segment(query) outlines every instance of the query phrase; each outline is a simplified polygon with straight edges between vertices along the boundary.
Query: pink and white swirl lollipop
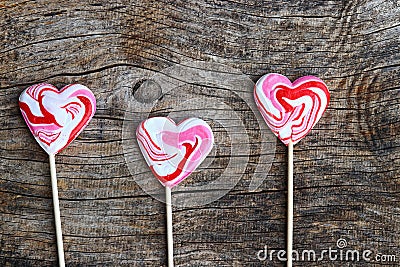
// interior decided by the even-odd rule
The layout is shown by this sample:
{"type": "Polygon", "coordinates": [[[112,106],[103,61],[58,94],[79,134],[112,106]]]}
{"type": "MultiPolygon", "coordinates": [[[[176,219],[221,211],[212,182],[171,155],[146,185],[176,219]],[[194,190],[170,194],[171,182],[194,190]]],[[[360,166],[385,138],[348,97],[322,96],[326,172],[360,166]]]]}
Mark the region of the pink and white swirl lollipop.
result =
{"type": "Polygon", "coordinates": [[[142,122],[138,128],[136,133],[140,149],[145,159],[153,173],[164,186],[172,188],[177,185],[192,173],[201,163],[207,156],[212,149],[214,140],[212,131],[208,124],[200,119],[192,118],[181,121],[177,126],[170,118],[162,117],[153,117],[142,122]]]}
{"type": "Polygon", "coordinates": [[[56,154],[69,145],[79,134],[89,122],[93,116],[96,110],[96,100],[92,92],[85,86],[78,84],[73,84],[66,86],[60,90],[49,84],[42,83],[31,86],[21,93],[19,100],[19,104],[22,115],[26,123],[40,146],[49,154],[56,154]]]}
{"type": "Polygon", "coordinates": [[[279,74],[272,73],[263,76],[258,80],[255,86],[254,95],[256,103],[265,121],[272,131],[283,143],[289,147],[288,164],[288,210],[287,214],[288,218],[287,237],[287,266],[292,267],[293,216],[293,145],[306,136],[319,120],[325,111],[330,100],[330,94],[324,82],[319,78],[312,76],[306,76],[298,79],[292,83],[287,77],[279,74]]]}
{"type": "Polygon", "coordinates": [[[259,79],[256,84],[254,94],[257,105],[266,122],[273,132],[281,141],[288,146],[290,140],[295,144],[305,137],[319,120],[325,111],[330,99],[330,95],[326,85],[321,79],[313,76],[306,76],[298,79],[293,83],[285,76],[278,74],[267,74],[259,79]]]}
{"type": "Polygon", "coordinates": [[[173,267],[173,245],[172,222],[171,188],[177,185],[192,173],[201,163],[205,159],[212,149],[214,141],[213,133],[209,125],[203,120],[196,118],[191,118],[184,120],[177,124],[169,118],[165,117],[153,117],[142,122],[137,129],[136,134],[139,146],[144,157],[152,172],[165,187],[166,192],[167,230],[168,252],[168,266],[173,267]]]}
{"type": "Polygon", "coordinates": [[[65,266],[62,235],[56,172],[55,161],[55,155],[69,145],[79,134],[89,122],[93,116],[96,110],[96,100],[92,92],[85,86],[78,84],[72,84],[66,86],[60,90],[49,84],[42,83],[31,86],[22,92],[19,99],[19,106],[23,117],[34,137],[41,147],[49,154],[51,178],[56,231],[59,263],[59,266],[65,266]]]}

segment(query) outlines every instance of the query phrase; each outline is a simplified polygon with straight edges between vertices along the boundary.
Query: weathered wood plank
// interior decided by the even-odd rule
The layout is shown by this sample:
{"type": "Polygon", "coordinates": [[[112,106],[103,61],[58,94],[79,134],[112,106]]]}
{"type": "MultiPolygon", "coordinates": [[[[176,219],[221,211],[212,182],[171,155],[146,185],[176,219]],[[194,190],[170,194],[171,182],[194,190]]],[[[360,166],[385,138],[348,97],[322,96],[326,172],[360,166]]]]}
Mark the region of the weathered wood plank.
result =
{"type": "MultiPolygon", "coordinates": [[[[172,111],[178,115],[186,110],[173,110],[185,97],[206,94],[209,101],[220,100],[237,113],[248,131],[250,142],[250,159],[244,176],[230,193],[219,200],[200,207],[174,208],[174,223],[176,264],[180,266],[283,266],[277,259],[263,261],[257,260],[257,252],[266,245],[271,249],[283,249],[285,245],[286,179],[286,147],[277,143],[275,158],[264,182],[254,193],[248,189],[260,157],[261,134],[249,106],[235,93],[218,88],[208,88],[204,83],[188,84],[163,96],[142,86],[154,75],[183,62],[201,61],[225,65],[228,72],[235,68],[253,80],[268,72],[280,72],[292,79],[309,74],[323,78],[331,89],[332,99],[327,112],[312,133],[295,147],[295,200],[294,241],[296,250],[313,249],[319,252],[330,247],[335,248],[338,238],[346,238],[349,248],[397,255],[397,263],[368,262],[350,263],[341,261],[297,262],[296,266],[397,266],[399,261],[400,141],[398,135],[400,128],[400,77],[399,24],[400,6],[397,1],[364,0],[270,1],[150,1],[119,0],[112,3],[103,0],[77,1],[9,1],[0,1],[0,117],[0,266],[53,266],[57,264],[48,157],[34,141],[23,121],[18,108],[18,95],[29,85],[44,81],[60,86],[74,82],[85,84],[92,89],[98,99],[97,112],[92,121],[76,141],[56,158],[67,266],[161,266],[166,264],[165,217],[164,204],[144,193],[129,170],[124,155],[122,130],[126,111],[136,92],[146,101],[161,98],[151,113],[168,115],[172,111]]],[[[220,168],[225,168],[231,156],[226,130],[217,122],[211,120],[221,139],[219,157],[204,175],[196,175],[195,181],[212,181],[220,168]]]]}

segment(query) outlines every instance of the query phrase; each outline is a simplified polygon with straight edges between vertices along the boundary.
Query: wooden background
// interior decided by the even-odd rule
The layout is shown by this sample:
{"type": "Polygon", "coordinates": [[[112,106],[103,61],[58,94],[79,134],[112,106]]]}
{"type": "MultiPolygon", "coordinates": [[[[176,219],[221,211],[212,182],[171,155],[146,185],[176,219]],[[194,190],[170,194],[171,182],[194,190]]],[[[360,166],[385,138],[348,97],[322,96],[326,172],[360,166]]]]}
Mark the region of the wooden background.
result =
{"type": "MultiPolygon", "coordinates": [[[[400,55],[400,2],[396,0],[323,0],[217,1],[126,0],[52,1],[0,0],[0,108],[1,112],[0,155],[0,266],[57,266],[57,259],[48,160],[47,156],[35,142],[21,117],[18,105],[19,94],[28,86],[40,82],[48,82],[60,87],[73,82],[84,84],[93,90],[98,102],[96,115],[80,137],[56,158],[66,261],[68,266],[164,266],[166,262],[165,221],[164,205],[144,192],[135,181],[124,158],[122,134],[125,112],[135,93],[147,79],[167,68],[183,62],[199,61],[219,64],[236,69],[254,81],[267,72],[280,72],[292,79],[309,74],[318,76],[325,80],[331,91],[331,102],[326,113],[314,130],[295,147],[295,195],[294,240],[295,248],[321,250],[335,247],[339,238],[347,239],[349,248],[396,256],[397,263],[324,261],[320,262],[297,262],[294,266],[398,266],[400,262],[400,140],[397,135],[400,129],[399,111],[400,55]]],[[[246,173],[233,190],[219,200],[200,207],[174,208],[175,260],[177,266],[284,266],[277,260],[258,261],[256,253],[266,245],[270,249],[284,249],[286,220],[286,146],[277,142],[275,157],[266,179],[253,193],[248,188],[261,154],[257,144],[262,142],[259,128],[254,126],[255,134],[250,139],[252,144],[246,173]]],[[[182,95],[202,92],[189,87],[165,96],[142,91],[142,95],[159,101],[152,112],[167,115],[182,95]]],[[[248,129],[254,117],[245,103],[227,91],[218,98],[238,113],[248,129]]],[[[222,153],[219,158],[223,167],[232,155],[222,153]]]]}

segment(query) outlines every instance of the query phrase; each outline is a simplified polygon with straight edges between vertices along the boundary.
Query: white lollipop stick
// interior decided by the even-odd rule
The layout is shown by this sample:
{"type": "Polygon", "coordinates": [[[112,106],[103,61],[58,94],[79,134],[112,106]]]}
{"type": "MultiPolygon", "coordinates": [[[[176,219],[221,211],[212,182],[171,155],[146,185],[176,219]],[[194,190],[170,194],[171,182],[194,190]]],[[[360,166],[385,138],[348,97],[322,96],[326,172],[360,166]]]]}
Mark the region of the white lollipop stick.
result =
{"type": "Polygon", "coordinates": [[[174,266],[173,255],[173,233],[172,214],[172,203],[171,198],[172,200],[171,194],[171,190],[172,189],[167,186],[165,188],[166,198],[166,202],[167,230],[167,234],[168,260],[168,267],[172,267],[174,266]]]}
{"type": "Polygon", "coordinates": [[[54,210],[55,222],[56,234],[57,244],[58,254],[59,266],[61,267],[65,267],[64,252],[63,244],[62,231],[61,224],[60,211],[58,193],[57,181],[56,172],[55,158],[54,154],[49,154],[50,167],[51,177],[52,190],[53,202],[54,210]]]}
{"type": "Polygon", "coordinates": [[[288,198],[287,219],[287,267],[292,267],[292,256],[293,234],[293,186],[294,188],[293,181],[293,143],[291,140],[288,145],[289,150],[288,155],[288,198]]]}

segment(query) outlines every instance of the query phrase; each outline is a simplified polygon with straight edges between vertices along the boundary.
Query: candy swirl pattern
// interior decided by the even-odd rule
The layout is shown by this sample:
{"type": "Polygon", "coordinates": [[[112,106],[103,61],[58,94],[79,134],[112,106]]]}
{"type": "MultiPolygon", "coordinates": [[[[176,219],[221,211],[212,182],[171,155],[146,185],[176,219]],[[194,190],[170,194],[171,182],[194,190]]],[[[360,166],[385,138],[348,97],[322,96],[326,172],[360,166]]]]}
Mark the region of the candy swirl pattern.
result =
{"type": "Polygon", "coordinates": [[[19,106],[23,117],[30,130],[41,147],[49,154],[57,154],[71,143],[87,125],[93,116],[96,110],[96,100],[92,92],[85,86],[78,84],[70,84],[59,90],[51,84],[42,83],[31,86],[22,92],[19,99],[19,106]]]}
{"type": "Polygon", "coordinates": [[[166,117],[153,117],[142,122],[137,129],[136,134],[139,146],[144,157],[152,172],[163,185],[171,188],[179,184],[195,170],[207,156],[212,149],[214,141],[213,133],[209,125],[203,120],[196,118],[191,118],[181,121],[177,126],[173,120],[166,117]]]}
{"type": "Polygon", "coordinates": [[[286,76],[273,73],[265,75],[258,80],[255,86],[254,95],[256,103],[265,121],[272,131],[284,144],[288,145],[290,140],[295,144],[305,137],[319,120],[325,111],[330,100],[330,94],[326,85],[321,79],[313,76],[306,76],[298,79],[292,83],[286,76]]]}

